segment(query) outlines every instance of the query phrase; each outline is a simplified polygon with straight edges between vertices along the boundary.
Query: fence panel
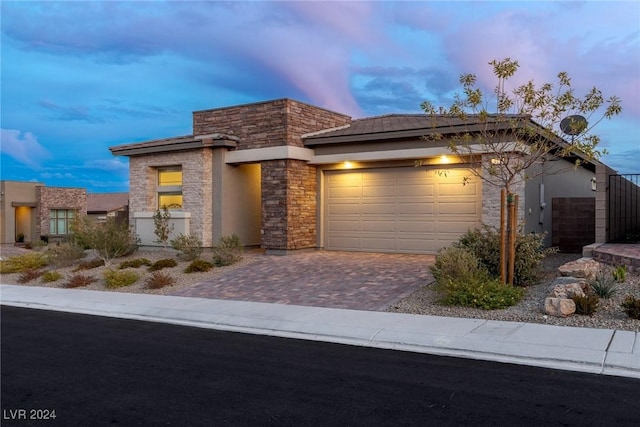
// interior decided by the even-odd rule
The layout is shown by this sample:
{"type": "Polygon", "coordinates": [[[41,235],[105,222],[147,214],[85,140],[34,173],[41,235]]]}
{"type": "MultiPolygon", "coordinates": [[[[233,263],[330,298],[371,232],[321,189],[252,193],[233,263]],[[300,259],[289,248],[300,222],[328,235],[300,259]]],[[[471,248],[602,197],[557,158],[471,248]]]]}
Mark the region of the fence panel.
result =
{"type": "Polygon", "coordinates": [[[609,175],[608,198],[609,202],[608,211],[608,216],[609,242],[627,242],[631,243],[640,241],[640,174],[625,174],[623,175],[609,175]]]}

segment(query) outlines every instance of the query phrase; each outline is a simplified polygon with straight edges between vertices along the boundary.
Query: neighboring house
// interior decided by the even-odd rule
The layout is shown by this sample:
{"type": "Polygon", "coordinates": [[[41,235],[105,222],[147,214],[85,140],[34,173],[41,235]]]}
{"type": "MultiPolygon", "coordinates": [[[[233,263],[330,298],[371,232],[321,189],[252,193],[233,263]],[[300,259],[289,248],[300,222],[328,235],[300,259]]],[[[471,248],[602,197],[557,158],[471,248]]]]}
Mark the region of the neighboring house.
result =
{"type": "MultiPolygon", "coordinates": [[[[446,135],[459,130],[463,123],[452,117],[440,117],[434,126],[433,119],[423,114],[409,115],[397,114],[353,120],[348,116],[289,99],[278,100],[193,112],[193,135],[116,146],[109,148],[114,155],[130,157],[130,220],[144,245],[154,245],[152,214],[164,205],[171,210],[174,231],[195,234],[207,246],[213,246],[222,235],[237,234],[245,246],[259,245],[271,253],[286,253],[293,250],[317,248],[336,250],[412,253],[433,253],[456,240],[469,229],[484,224],[497,225],[499,218],[500,189],[474,177],[465,185],[461,183],[473,161],[492,162],[489,154],[478,152],[473,159],[452,156],[447,146],[446,135]],[[423,136],[434,133],[443,134],[443,140],[425,141],[423,136]],[[415,167],[418,159],[423,166],[415,167]]],[[[526,223],[526,231],[552,231],[552,198],[593,198],[592,182],[596,164],[584,163],[580,168],[560,175],[550,173],[512,189],[520,195],[520,216],[526,223]]],[[[549,170],[571,165],[572,159],[552,159],[543,166],[549,170]]]]}
{"type": "Polygon", "coordinates": [[[92,218],[98,221],[105,221],[109,218],[111,218],[128,220],[128,212],[129,194],[125,192],[121,192],[119,193],[93,193],[87,194],[87,215],[92,218]]]}
{"type": "Polygon", "coordinates": [[[4,244],[13,243],[19,240],[19,236],[23,237],[24,242],[30,242],[42,239],[51,240],[63,239],[69,234],[69,224],[76,216],[86,214],[87,198],[86,189],[76,188],[46,187],[43,183],[10,181],[1,180],[0,185],[0,242],[4,244]]]}

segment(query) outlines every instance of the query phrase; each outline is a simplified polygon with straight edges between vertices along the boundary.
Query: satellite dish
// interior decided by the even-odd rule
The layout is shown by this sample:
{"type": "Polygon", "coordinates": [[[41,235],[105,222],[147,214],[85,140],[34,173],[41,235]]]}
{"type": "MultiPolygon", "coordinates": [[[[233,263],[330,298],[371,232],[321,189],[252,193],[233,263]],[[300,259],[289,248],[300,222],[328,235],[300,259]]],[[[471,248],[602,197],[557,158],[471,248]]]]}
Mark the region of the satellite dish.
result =
{"type": "Polygon", "coordinates": [[[560,124],[560,128],[562,132],[568,135],[573,136],[578,135],[584,131],[587,127],[587,120],[583,116],[577,115],[572,115],[563,119],[560,124]]]}

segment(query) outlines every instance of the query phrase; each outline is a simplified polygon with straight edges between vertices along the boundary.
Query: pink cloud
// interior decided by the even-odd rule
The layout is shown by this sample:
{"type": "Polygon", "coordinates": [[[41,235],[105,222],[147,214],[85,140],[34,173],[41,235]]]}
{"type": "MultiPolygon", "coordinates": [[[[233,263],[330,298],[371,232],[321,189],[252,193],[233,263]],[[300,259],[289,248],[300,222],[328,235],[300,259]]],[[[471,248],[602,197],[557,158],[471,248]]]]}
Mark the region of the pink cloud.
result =
{"type": "Polygon", "coordinates": [[[18,130],[10,129],[1,129],[1,137],[0,152],[7,155],[24,164],[33,167],[39,167],[42,161],[50,157],[49,152],[40,144],[35,136],[29,132],[24,133],[18,130]]]}

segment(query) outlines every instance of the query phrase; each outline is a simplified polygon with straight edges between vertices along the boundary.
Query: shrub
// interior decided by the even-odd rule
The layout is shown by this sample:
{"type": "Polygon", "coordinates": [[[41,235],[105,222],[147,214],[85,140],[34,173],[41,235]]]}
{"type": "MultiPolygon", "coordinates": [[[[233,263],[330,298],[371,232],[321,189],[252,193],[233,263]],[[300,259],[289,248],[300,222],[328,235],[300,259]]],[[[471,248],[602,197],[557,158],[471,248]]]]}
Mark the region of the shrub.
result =
{"type": "MultiPolygon", "coordinates": [[[[536,233],[517,233],[516,238],[516,251],[514,271],[514,286],[526,286],[538,283],[541,277],[542,267],[542,262],[547,255],[555,252],[556,248],[545,248],[543,242],[544,234],[536,233]]],[[[480,265],[490,273],[492,277],[499,278],[500,274],[500,239],[499,232],[494,228],[485,225],[482,230],[478,229],[468,231],[453,245],[469,250],[478,258],[480,265]]]]}
{"type": "Polygon", "coordinates": [[[72,271],[75,272],[97,268],[105,265],[104,259],[96,258],[88,261],[82,262],[72,271]]]}
{"type": "Polygon", "coordinates": [[[621,305],[622,308],[627,315],[627,316],[631,318],[640,320],[640,298],[636,298],[630,295],[626,297],[621,305]]]}
{"type": "Polygon", "coordinates": [[[91,249],[104,261],[105,265],[110,265],[111,261],[116,258],[132,254],[137,248],[138,238],[128,226],[126,223],[117,221],[112,218],[108,218],[106,222],[97,222],[86,216],[76,217],[70,227],[73,242],[78,246],[91,249]]]}
{"type": "Polygon", "coordinates": [[[42,275],[41,280],[43,282],[47,283],[56,281],[62,278],[62,274],[56,271],[47,271],[42,275]]]}
{"type": "Polygon", "coordinates": [[[228,236],[222,236],[219,241],[217,246],[213,248],[213,262],[217,267],[231,265],[241,260],[242,258],[243,247],[239,238],[236,234],[228,236]]]}
{"type": "Polygon", "coordinates": [[[436,256],[435,263],[430,269],[437,283],[444,283],[449,280],[464,280],[476,276],[481,270],[478,259],[474,254],[465,248],[453,246],[440,250],[436,256]]]}
{"type": "Polygon", "coordinates": [[[118,288],[131,285],[139,279],[139,275],[135,271],[129,270],[118,270],[108,269],[103,273],[103,277],[105,281],[106,287],[111,289],[118,288]]]}
{"type": "Polygon", "coordinates": [[[79,273],[70,277],[67,282],[62,285],[66,288],[74,288],[86,286],[98,280],[95,277],[86,275],[79,273]]]}
{"type": "Polygon", "coordinates": [[[84,258],[86,254],[83,248],[71,242],[64,242],[59,244],[49,246],[46,251],[48,257],[51,263],[57,267],[65,267],[73,265],[78,260],[84,258]]]}
{"type": "Polygon", "coordinates": [[[23,284],[27,283],[43,275],[43,271],[35,269],[27,269],[21,273],[18,279],[17,278],[18,283],[23,284]]]}
{"type": "Polygon", "coordinates": [[[19,273],[27,270],[38,269],[47,266],[49,262],[47,255],[40,252],[28,252],[23,254],[14,256],[0,262],[0,273],[3,274],[19,273]]]}
{"type": "Polygon", "coordinates": [[[575,302],[576,309],[575,313],[582,315],[589,315],[593,314],[597,310],[599,302],[598,295],[590,294],[585,295],[573,295],[571,299],[575,302]]]}
{"type": "Polygon", "coordinates": [[[149,289],[159,289],[164,287],[173,285],[175,283],[175,279],[169,275],[159,271],[155,271],[145,280],[146,288],[149,289]]]}
{"type": "Polygon", "coordinates": [[[190,261],[195,260],[200,257],[203,251],[202,245],[202,241],[196,236],[192,235],[186,235],[181,233],[175,238],[170,241],[172,248],[178,251],[183,258],[190,261]]]}
{"type": "Polygon", "coordinates": [[[618,283],[624,283],[626,279],[626,275],[627,271],[626,269],[626,265],[620,265],[615,268],[612,272],[613,279],[618,283]]]}
{"type": "Polygon", "coordinates": [[[602,271],[601,271],[596,274],[595,278],[589,281],[590,286],[594,293],[599,297],[607,299],[611,297],[615,294],[617,290],[614,278],[602,271]]]}
{"type": "Polygon", "coordinates": [[[456,280],[450,279],[444,283],[437,284],[435,288],[440,295],[440,303],[446,305],[451,305],[478,308],[489,310],[504,308],[512,306],[516,304],[522,299],[524,292],[522,288],[500,283],[497,279],[488,279],[481,274],[476,275],[478,276],[465,280],[456,280]]]}
{"type": "Polygon", "coordinates": [[[184,271],[185,273],[200,272],[204,272],[209,271],[212,267],[213,269],[213,264],[204,260],[199,259],[195,259],[197,260],[192,261],[189,265],[184,271]]]}
{"type": "Polygon", "coordinates": [[[167,249],[166,248],[169,237],[174,228],[174,224],[170,223],[171,216],[170,212],[166,206],[162,206],[162,208],[156,211],[153,216],[154,224],[154,234],[159,238],[154,242],[162,244],[163,248],[167,249]]]}
{"type": "Polygon", "coordinates": [[[149,267],[149,271],[158,271],[163,269],[164,268],[168,268],[177,266],[177,262],[173,259],[162,259],[155,262],[149,267]]]}
{"type": "Polygon", "coordinates": [[[132,268],[139,268],[144,265],[144,266],[148,266],[152,265],[151,261],[149,259],[145,258],[138,258],[134,259],[122,262],[119,266],[119,269],[132,268]]]}

